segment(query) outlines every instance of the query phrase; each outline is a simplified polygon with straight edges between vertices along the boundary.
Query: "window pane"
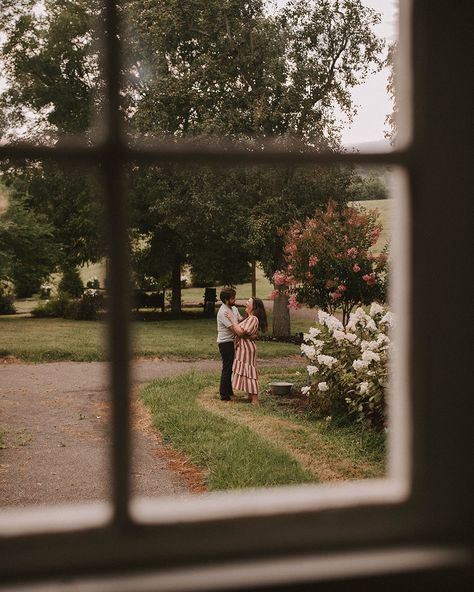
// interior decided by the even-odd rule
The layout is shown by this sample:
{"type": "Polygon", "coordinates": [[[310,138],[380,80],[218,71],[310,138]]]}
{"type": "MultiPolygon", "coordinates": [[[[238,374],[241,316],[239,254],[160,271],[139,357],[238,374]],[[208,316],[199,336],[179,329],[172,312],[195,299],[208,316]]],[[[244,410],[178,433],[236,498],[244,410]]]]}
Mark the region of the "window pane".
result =
{"type": "Polygon", "coordinates": [[[387,119],[393,112],[392,90],[386,90],[392,67],[386,58],[397,38],[397,3],[392,0],[341,3],[293,2],[231,2],[224,5],[217,0],[201,4],[161,1],[152,3],[128,2],[125,11],[127,74],[124,92],[127,102],[127,119],[131,137],[160,138],[186,138],[207,137],[233,139],[278,139],[324,149],[390,150],[388,137],[393,131],[387,119]]]}
{"type": "Polygon", "coordinates": [[[109,499],[110,404],[108,390],[109,363],[105,342],[105,312],[107,307],[105,262],[107,253],[103,229],[103,199],[97,170],[74,164],[67,166],[37,161],[5,162],[1,162],[0,268],[0,380],[2,384],[2,412],[0,420],[2,507],[14,507],[109,499]]]}
{"type": "Polygon", "coordinates": [[[100,3],[87,1],[55,2],[50,0],[34,2],[27,0],[16,2],[5,1],[0,9],[2,28],[0,35],[0,63],[2,72],[0,78],[0,137],[3,141],[20,140],[50,145],[55,144],[63,136],[82,135],[90,139],[97,133],[98,127],[97,113],[101,106],[103,93],[99,63],[100,38],[97,22],[100,3]]]}
{"type": "MultiPolygon", "coordinates": [[[[391,168],[304,167],[255,167],[227,168],[165,166],[155,167],[136,166],[130,173],[134,340],[134,460],[132,469],[135,494],[144,496],[171,495],[220,490],[367,479],[387,475],[386,439],[389,422],[387,408],[394,319],[389,275],[392,265],[392,218],[394,199],[391,168]],[[255,317],[263,327],[259,298],[266,312],[267,330],[235,338],[233,330],[226,330],[225,306],[219,314],[222,289],[236,288],[236,306],[246,325],[255,317]],[[221,376],[223,360],[233,371],[221,376]],[[231,395],[233,402],[221,401],[231,395]]],[[[232,292],[222,297],[231,304],[232,292]]]]}

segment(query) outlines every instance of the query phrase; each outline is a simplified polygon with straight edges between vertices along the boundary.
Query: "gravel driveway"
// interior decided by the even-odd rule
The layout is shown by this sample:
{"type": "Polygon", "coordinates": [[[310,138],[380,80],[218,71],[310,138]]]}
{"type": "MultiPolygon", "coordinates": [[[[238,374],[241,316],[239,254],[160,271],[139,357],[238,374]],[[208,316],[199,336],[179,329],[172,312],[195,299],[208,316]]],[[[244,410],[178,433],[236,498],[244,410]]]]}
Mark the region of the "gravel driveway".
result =
{"type": "MultiPolygon", "coordinates": [[[[0,450],[0,507],[23,506],[33,504],[71,503],[109,498],[109,484],[108,447],[110,440],[110,406],[108,398],[108,364],[104,362],[59,362],[45,364],[5,363],[0,365],[0,429],[4,430],[3,436],[5,448],[0,450]]],[[[200,473],[161,441],[159,436],[151,426],[147,411],[135,395],[133,401],[134,416],[132,429],[133,445],[132,472],[134,493],[146,496],[176,496],[204,490],[200,473]]],[[[132,377],[134,386],[158,378],[172,376],[193,368],[201,371],[216,370],[221,366],[214,359],[189,362],[152,359],[140,359],[133,362],[132,377]]],[[[301,366],[301,359],[297,357],[259,361],[260,366],[301,366]]]]}

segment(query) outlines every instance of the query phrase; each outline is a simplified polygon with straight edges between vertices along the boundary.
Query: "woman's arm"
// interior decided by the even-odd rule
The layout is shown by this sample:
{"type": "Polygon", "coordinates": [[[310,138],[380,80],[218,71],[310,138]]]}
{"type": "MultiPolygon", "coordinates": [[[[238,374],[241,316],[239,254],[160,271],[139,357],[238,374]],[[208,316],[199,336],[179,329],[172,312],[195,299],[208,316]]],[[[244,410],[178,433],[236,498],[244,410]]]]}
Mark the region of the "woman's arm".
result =
{"type": "Polygon", "coordinates": [[[233,332],[237,335],[241,337],[246,336],[248,335],[246,331],[240,326],[234,314],[230,311],[225,311],[225,315],[231,322],[231,328],[233,332]]]}

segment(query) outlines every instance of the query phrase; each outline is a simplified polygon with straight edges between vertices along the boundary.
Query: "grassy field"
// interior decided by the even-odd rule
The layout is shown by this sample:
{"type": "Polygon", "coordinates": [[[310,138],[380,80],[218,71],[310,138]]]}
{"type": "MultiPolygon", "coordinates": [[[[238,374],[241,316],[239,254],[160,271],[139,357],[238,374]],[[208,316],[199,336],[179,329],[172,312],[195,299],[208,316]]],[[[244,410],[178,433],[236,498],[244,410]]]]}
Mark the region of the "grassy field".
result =
{"type": "MultiPolygon", "coordinates": [[[[106,324],[98,321],[76,321],[61,319],[39,319],[17,316],[0,317],[0,356],[12,355],[23,360],[33,362],[66,360],[83,361],[103,360],[107,358],[105,347],[106,337],[106,324]]],[[[165,357],[179,359],[219,358],[216,342],[216,319],[203,318],[201,319],[165,320],[156,322],[144,321],[133,323],[133,348],[135,356],[154,357],[165,357]]],[[[266,358],[293,355],[299,353],[299,347],[292,344],[272,342],[257,343],[259,357],[266,358]]],[[[307,331],[310,322],[296,319],[292,324],[293,333],[307,331]]],[[[268,318],[271,324],[271,313],[268,318]]]]}
{"type": "Polygon", "coordinates": [[[235,403],[225,404],[219,401],[217,393],[218,375],[192,373],[169,379],[156,380],[141,390],[142,399],[151,412],[154,425],[171,446],[187,456],[192,462],[203,470],[208,490],[248,488],[311,482],[321,482],[378,477],[385,473],[385,455],[384,436],[366,431],[357,426],[339,426],[325,420],[312,418],[308,413],[291,412],[281,406],[277,398],[267,393],[268,382],[274,379],[302,380],[301,376],[292,372],[283,374],[277,369],[266,369],[261,377],[261,406],[255,407],[237,399],[235,403]]]}
{"type": "Polygon", "coordinates": [[[379,239],[374,249],[374,253],[380,253],[386,243],[390,241],[391,235],[391,226],[392,228],[391,220],[393,204],[393,200],[389,199],[383,200],[372,200],[353,202],[356,205],[361,206],[367,209],[376,209],[379,213],[379,220],[382,225],[382,231],[379,237],[379,239]]]}

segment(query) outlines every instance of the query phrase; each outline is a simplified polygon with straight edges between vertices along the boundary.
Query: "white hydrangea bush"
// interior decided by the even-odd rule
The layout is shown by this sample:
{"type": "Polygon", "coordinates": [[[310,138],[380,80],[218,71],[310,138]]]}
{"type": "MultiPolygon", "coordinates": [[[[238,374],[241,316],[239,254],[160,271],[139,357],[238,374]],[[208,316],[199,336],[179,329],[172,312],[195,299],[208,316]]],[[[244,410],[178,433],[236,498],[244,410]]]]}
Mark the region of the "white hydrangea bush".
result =
{"type": "Polygon", "coordinates": [[[367,314],[361,306],[351,314],[346,327],[335,317],[323,311],[318,311],[318,324],[305,333],[301,351],[308,361],[307,369],[309,378],[309,386],[303,387],[302,392],[308,396],[314,407],[322,413],[349,415],[360,422],[380,430],[386,428],[386,393],[388,381],[388,364],[392,345],[390,333],[394,323],[394,314],[374,301],[367,314]]]}

